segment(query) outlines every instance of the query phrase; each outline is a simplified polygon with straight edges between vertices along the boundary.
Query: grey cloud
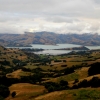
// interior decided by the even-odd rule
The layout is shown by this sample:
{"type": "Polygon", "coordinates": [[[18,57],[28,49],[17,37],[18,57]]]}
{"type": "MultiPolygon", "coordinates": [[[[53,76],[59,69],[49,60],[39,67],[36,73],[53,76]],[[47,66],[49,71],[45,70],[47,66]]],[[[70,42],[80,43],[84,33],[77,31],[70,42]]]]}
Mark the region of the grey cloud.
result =
{"type": "Polygon", "coordinates": [[[90,31],[93,32],[98,32],[99,29],[100,31],[100,23],[96,22],[98,23],[93,23],[89,28],[90,31]]]}
{"type": "Polygon", "coordinates": [[[71,14],[76,13],[77,15],[77,12],[81,14],[81,12],[85,11],[89,11],[91,10],[87,8],[91,5],[86,3],[88,3],[88,2],[81,0],[74,0],[76,1],[70,0],[60,0],[62,1],[54,0],[40,0],[42,1],[38,0],[0,0],[0,10],[2,11],[6,11],[14,13],[14,12],[18,12],[30,14],[30,13],[33,14],[52,14],[50,15],[55,14],[68,14],[66,13],[71,14]]]}
{"type": "Polygon", "coordinates": [[[73,24],[69,26],[67,26],[67,29],[71,31],[72,29],[72,31],[76,31],[80,32],[80,31],[84,30],[85,26],[85,24],[81,23],[76,24],[78,23],[74,24],[73,24]]]}
{"type": "Polygon", "coordinates": [[[47,22],[48,20],[56,23],[61,23],[65,22],[66,23],[73,23],[75,20],[75,22],[80,20],[79,19],[71,17],[67,17],[59,16],[53,16],[55,17],[50,17],[46,18],[47,22]]]}
{"type": "Polygon", "coordinates": [[[94,27],[91,23],[92,20],[94,20],[99,23],[100,19],[100,10],[98,5],[100,4],[100,0],[0,0],[0,24],[2,27],[1,29],[0,27],[0,31],[5,32],[5,30],[9,32],[16,32],[23,33],[24,31],[33,30],[31,29],[38,31],[47,30],[47,31],[64,32],[83,32],[87,30],[92,31],[96,30],[95,31],[99,30],[98,26],[96,26],[94,27]],[[90,23],[91,27],[89,28],[87,28],[86,23],[90,23]],[[91,22],[90,20],[91,18],[91,22]],[[64,23],[66,24],[63,24],[64,23]]]}
{"type": "Polygon", "coordinates": [[[92,11],[92,13],[95,12],[93,9],[91,0],[73,0],[75,1],[71,0],[58,0],[60,1],[56,0],[0,0],[0,11],[11,12],[12,14],[16,12],[16,13],[20,13],[30,15],[37,15],[41,16],[50,15],[48,16],[59,15],[73,17],[73,16],[77,17],[82,16],[88,16],[90,12],[90,15],[92,11]]]}
{"type": "Polygon", "coordinates": [[[100,4],[100,0],[94,0],[92,1],[98,4],[100,4]]]}

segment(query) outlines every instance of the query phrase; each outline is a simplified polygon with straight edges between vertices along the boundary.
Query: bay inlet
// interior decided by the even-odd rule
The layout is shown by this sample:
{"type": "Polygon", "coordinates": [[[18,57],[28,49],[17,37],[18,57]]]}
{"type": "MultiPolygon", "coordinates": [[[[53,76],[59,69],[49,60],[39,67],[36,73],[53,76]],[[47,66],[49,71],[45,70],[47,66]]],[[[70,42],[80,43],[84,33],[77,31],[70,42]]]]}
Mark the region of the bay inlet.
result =
{"type": "MultiPolygon", "coordinates": [[[[48,54],[53,55],[66,54],[71,52],[74,50],[54,50],[57,49],[72,48],[75,47],[80,47],[83,45],[69,44],[61,44],[53,45],[49,45],[35,44],[31,44],[32,47],[6,47],[9,48],[13,48],[26,49],[30,48],[31,49],[45,49],[42,51],[34,52],[32,53],[39,54],[46,54],[50,55],[48,54]]],[[[100,46],[84,46],[87,48],[91,50],[100,49],[100,46]]],[[[77,51],[76,49],[75,51],[77,51]]],[[[81,51],[82,51],[82,50],[81,49],[81,51]]],[[[84,50],[83,49],[83,51],[84,51],[84,50]]]]}

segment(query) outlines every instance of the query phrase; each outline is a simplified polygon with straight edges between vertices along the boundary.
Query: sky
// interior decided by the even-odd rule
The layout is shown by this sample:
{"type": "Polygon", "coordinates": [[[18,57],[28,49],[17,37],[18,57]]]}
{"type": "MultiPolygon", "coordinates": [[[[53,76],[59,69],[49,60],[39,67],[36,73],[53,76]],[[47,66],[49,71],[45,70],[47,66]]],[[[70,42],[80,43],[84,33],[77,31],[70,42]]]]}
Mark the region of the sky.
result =
{"type": "Polygon", "coordinates": [[[85,33],[96,33],[100,34],[100,0],[0,0],[0,33],[15,33],[22,34],[25,32],[31,32],[46,31],[64,34],[69,33],[76,33],[80,34],[85,33]]]}

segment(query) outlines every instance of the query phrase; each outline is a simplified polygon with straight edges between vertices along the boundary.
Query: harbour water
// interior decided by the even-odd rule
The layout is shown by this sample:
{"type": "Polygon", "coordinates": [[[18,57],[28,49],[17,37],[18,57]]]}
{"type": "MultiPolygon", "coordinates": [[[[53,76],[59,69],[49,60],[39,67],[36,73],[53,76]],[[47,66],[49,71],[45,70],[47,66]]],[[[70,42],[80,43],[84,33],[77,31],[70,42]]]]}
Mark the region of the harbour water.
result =
{"type": "MultiPolygon", "coordinates": [[[[62,54],[66,54],[72,51],[73,50],[53,50],[56,49],[68,48],[79,47],[83,45],[69,44],[63,44],[49,45],[35,44],[31,44],[32,47],[11,47],[13,48],[17,48],[21,49],[25,48],[29,48],[33,49],[31,48],[38,49],[45,49],[43,51],[35,52],[33,53],[40,54],[49,54],[53,55],[62,54]]],[[[100,49],[100,46],[84,46],[91,50],[96,49],[100,49]]],[[[8,46],[8,48],[9,48],[9,47],[8,46]]]]}

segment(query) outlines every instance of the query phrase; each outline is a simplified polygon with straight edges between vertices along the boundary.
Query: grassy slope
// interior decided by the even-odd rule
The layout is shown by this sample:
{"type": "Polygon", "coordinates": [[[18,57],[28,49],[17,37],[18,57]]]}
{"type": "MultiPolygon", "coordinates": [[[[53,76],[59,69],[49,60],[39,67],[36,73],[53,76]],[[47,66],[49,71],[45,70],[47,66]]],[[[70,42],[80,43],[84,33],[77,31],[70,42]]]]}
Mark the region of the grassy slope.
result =
{"type": "MultiPolygon", "coordinates": [[[[100,92],[99,94],[100,88],[91,88],[72,90],[68,90],[58,91],[50,93],[44,94],[46,93],[46,89],[42,86],[29,84],[27,83],[21,83],[17,84],[14,84],[10,87],[9,88],[11,92],[16,91],[17,93],[16,97],[14,98],[11,97],[11,95],[5,100],[34,100],[35,97],[35,100],[68,100],[66,99],[71,100],[95,100],[100,97],[100,92]],[[41,95],[43,96],[40,96],[41,95]]],[[[47,69],[53,69],[54,71],[55,67],[57,71],[58,70],[64,69],[60,66],[63,64],[67,64],[67,67],[70,67],[74,65],[81,65],[83,63],[91,64],[95,62],[99,62],[100,61],[99,56],[100,58],[100,52],[98,51],[99,52],[94,52],[88,56],[82,56],[76,55],[78,56],[73,56],[67,57],[69,56],[59,57],[60,56],[53,57],[56,59],[65,60],[68,62],[54,63],[52,60],[52,63],[50,63],[55,65],[51,67],[48,65],[44,66],[40,66],[43,70],[50,71],[47,69]]],[[[88,70],[89,66],[87,67],[85,66],[79,69],[75,70],[75,72],[70,74],[54,78],[51,78],[47,81],[51,81],[58,82],[63,79],[68,81],[71,87],[75,79],[79,79],[79,81],[82,81],[84,79],[90,80],[93,76],[88,77],[88,70]]],[[[18,70],[10,74],[14,77],[25,76],[26,74],[28,75],[31,73],[26,73],[21,70],[18,70]]],[[[23,61],[25,56],[20,56],[21,51],[19,51],[20,53],[18,54],[17,52],[17,57],[19,54],[19,57],[17,58],[22,59],[23,57],[23,61]]],[[[25,67],[31,68],[35,68],[38,66],[30,65],[30,64],[27,66],[25,67]]],[[[12,49],[10,52],[12,51],[14,55],[13,57],[15,58],[16,57],[16,53],[15,55],[12,49]]],[[[100,77],[99,73],[98,75],[93,75],[100,77]]],[[[8,52],[9,57],[10,57],[12,53],[10,55],[8,52]]]]}
{"type": "Polygon", "coordinates": [[[84,67],[82,68],[77,70],[73,73],[66,75],[55,78],[51,78],[51,79],[47,81],[59,82],[61,80],[65,80],[71,82],[69,81],[74,81],[76,79],[82,79],[87,77],[88,76],[88,72],[86,71],[88,71],[88,67],[84,67]]]}
{"type": "Polygon", "coordinates": [[[6,74],[7,77],[12,78],[20,78],[22,76],[27,76],[31,75],[31,72],[25,72],[20,69],[19,69],[15,71],[14,71],[11,73],[6,74]]]}
{"type": "Polygon", "coordinates": [[[46,88],[45,90],[44,86],[30,84],[28,83],[19,83],[17,84],[13,84],[13,85],[9,87],[10,91],[10,93],[13,93],[11,92],[16,91],[16,95],[13,99],[11,96],[11,94],[10,94],[8,98],[4,99],[7,100],[32,100],[33,98],[46,93],[46,88]]]}
{"type": "Polygon", "coordinates": [[[0,55],[0,60],[5,59],[11,61],[12,59],[16,59],[23,60],[27,59],[27,57],[21,50],[17,49],[9,49],[11,48],[7,49],[6,49],[0,46],[0,51],[1,57],[0,55]]]}
{"type": "Polygon", "coordinates": [[[100,88],[83,88],[79,89],[69,90],[58,91],[46,94],[42,96],[37,97],[33,100],[100,100],[100,91],[99,93],[100,89],[100,88]]]}

